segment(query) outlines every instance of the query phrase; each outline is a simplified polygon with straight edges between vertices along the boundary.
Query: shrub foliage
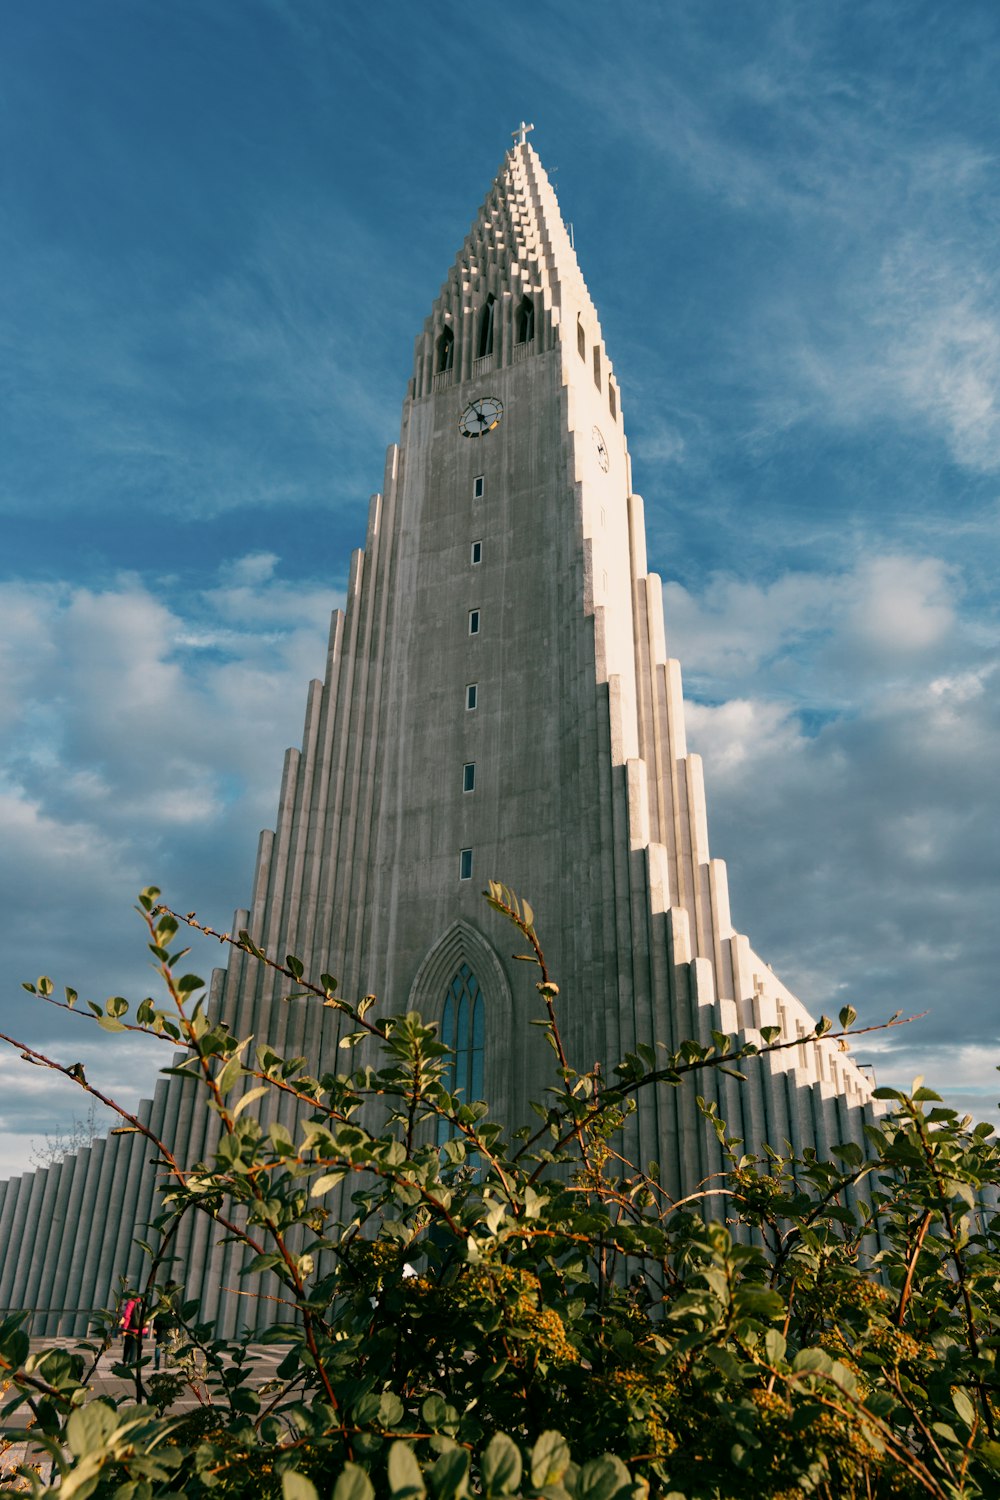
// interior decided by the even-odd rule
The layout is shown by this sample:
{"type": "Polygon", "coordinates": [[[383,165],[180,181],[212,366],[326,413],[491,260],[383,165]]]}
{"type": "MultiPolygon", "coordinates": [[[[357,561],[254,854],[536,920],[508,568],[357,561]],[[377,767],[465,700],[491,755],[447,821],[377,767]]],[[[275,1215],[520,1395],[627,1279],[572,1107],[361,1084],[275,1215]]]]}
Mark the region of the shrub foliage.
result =
{"type": "MultiPolygon", "coordinates": [[[[154,1372],[147,1345],[118,1406],[93,1395],[89,1382],[106,1341],[30,1356],[21,1314],[0,1325],[0,1373],[12,1388],[7,1415],[27,1400],[47,1482],[28,1466],[19,1481],[37,1494],[134,1500],[208,1494],[300,1500],[457,1500],[522,1496],[548,1500],[723,1500],[727,1497],[971,1497],[1000,1495],[996,1362],[1000,1319],[1000,1161],[989,1125],[973,1126],[918,1082],[910,1094],[881,1089],[893,1109],[866,1130],[867,1151],[849,1142],[823,1161],[814,1152],[744,1151],[707,1104],[702,1111],[724,1145],[728,1171],[679,1205],[665,1191],[658,1166],[625,1160],[628,1118],[642,1090],[695,1086],[704,1069],[752,1067],[756,1048],[719,1034],[708,1048],[688,1041],[671,1057],[640,1048],[605,1079],[575,1070],[563,1047],[558,989],[547,969],[529,906],[496,884],[486,898],[518,931],[537,970],[541,1042],[553,1051],[553,1081],[534,1127],[508,1133],[482,1103],[448,1093],[448,1049],[416,1012],[379,1018],[373,998],[347,1002],[329,974],[312,983],[294,954],[278,963],[242,935],[214,934],[281,972],[295,995],[343,1014],[345,1071],[311,1075],[307,1061],[233,1035],[205,1013],[203,981],[180,971],[179,918],[148,888],[139,906],[168,999],[90,1005],[105,1030],[140,1029],[168,1038],[188,1053],[177,1070],[198,1079],[220,1128],[213,1156],[187,1170],[164,1142],[151,1138],[164,1178],[163,1209],[151,1229],[143,1307],[174,1326],[174,1359],[154,1372]],[[239,1340],[222,1340],[171,1278],[176,1229],[189,1214],[206,1214],[244,1250],[243,1285],[271,1273],[273,1321],[239,1340]],[[281,1346],[276,1375],[263,1382],[253,1359],[257,1346],[281,1346]],[[291,1099],[299,1122],[292,1131],[276,1115],[291,1099]]],[[[96,1095],[81,1071],[14,1044],[96,1095]]],[[[42,979],[28,988],[51,1003],[76,1006],[42,979]]],[[[856,1019],[847,1007],[838,1033],[824,1017],[815,1034],[844,1035],[856,1019]]],[[[150,1131],[119,1107],[123,1130],[150,1131]]],[[[761,1052],[784,1046],[772,1032],[761,1052]]]]}

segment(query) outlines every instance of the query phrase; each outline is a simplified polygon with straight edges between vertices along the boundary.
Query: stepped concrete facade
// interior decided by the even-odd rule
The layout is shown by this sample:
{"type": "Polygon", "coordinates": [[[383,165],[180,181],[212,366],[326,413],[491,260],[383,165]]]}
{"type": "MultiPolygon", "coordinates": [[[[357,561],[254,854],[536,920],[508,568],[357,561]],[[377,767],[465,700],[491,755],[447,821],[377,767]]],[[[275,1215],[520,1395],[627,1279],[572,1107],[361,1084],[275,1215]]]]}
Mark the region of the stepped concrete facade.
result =
{"type": "MultiPolygon", "coordinates": [[[[813,1031],[810,1014],[731,924],[725,864],[710,856],[701,760],[687,750],[679,663],[668,656],[659,577],[647,571],[642,501],[633,491],[618,383],[551,184],[524,133],[504,162],[419,335],[397,443],[388,450],[381,492],[371,498],[366,545],[352,557],[346,609],[333,615],[325,680],[309,685],[302,749],[287,752],[275,830],[261,835],[251,905],[234,917],[267,952],[299,954],[310,973],[336,973],[342,994],[377,994],[382,1012],[418,1008],[456,1049],[453,1080],[516,1125],[549,1082],[548,1057],[529,1021],[541,1013],[531,971],[510,959],[512,932],[480,896],[487,879],[499,879],[531,901],[551,971],[561,986],[561,1025],[575,1067],[610,1066],[634,1045],[709,1039],[713,1029],[756,1040],[765,1025],[794,1040],[813,1031]]],[[[131,1242],[155,1211],[157,1183],[141,1136],[111,1136],[51,1167],[0,1184],[0,1307],[33,1306],[37,1334],[81,1329],[81,1310],[108,1305],[120,1276],[138,1277],[143,1255],[131,1242]]],[[[827,1148],[861,1136],[872,1110],[870,1081],[834,1043],[810,1040],[759,1062],[745,1084],[719,1074],[703,1087],[746,1144],[827,1148]]],[[[281,1004],[274,974],[240,952],[213,979],[211,1005],[236,1030],[336,1067],[336,1013],[301,1001],[281,1004]]],[[[685,1088],[644,1093],[626,1145],[641,1161],[659,1160],[669,1190],[686,1192],[722,1166],[719,1147],[685,1088]]],[[[252,1304],[235,1294],[241,1259],[204,1215],[182,1228],[174,1269],[226,1332],[256,1321],[252,1304]]],[[[169,1077],[142,1108],[144,1121],[191,1164],[213,1147],[214,1118],[184,1081],[169,1077]]]]}

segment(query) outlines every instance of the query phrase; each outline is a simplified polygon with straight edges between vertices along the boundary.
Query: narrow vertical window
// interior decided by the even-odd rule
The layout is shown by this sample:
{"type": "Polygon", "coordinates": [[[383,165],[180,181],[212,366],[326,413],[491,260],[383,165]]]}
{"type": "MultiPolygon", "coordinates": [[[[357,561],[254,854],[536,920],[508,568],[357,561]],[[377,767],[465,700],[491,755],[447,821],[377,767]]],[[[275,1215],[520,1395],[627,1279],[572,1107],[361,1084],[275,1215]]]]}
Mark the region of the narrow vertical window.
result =
{"type": "Polygon", "coordinates": [[[491,293],[481,309],[479,325],[478,356],[481,358],[493,353],[494,344],[495,299],[491,293]]]}
{"type": "Polygon", "coordinates": [[[477,608],[469,611],[469,634],[474,635],[479,633],[480,625],[480,612],[477,608]]]}
{"type": "Polygon", "coordinates": [[[609,379],[608,391],[609,399],[609,406],[610,414],[613,420],[617,420],[617,403],[615,390],[609,379]]]}
{"type": "Polygon", "coordinates": [[[581,359],[586,359],[586,338],[581,319],[578,314],[577,330],[578,346],[578,351],[581,359]]]}
{"type": "Polygon", "coordinates": [[[475,780],[476,768],[475,763],[466,763],[463,768],[463,793],[469,793],[475,790],[475,780]]]}
{"type": "MultiPolygon", "coordinates": [[[[485,1021],[483,995],[477,980],[467,963],[462,962],[446,993],[439,1033],[440,1041],[452,1051],[443,1071],[442,1082],[449,1094],[458,1095],[462,1104],[479,1100],[484,1092],[485,1021]]],[[[440,1119],[437,1129],[439,1145],[443,1145],[453,1132],[448,1120],[440,1119]]]]}
{"type": "Polygon", "coordinates": [[[463,849],[460,853],[460,871],[459,876],[460,880],[471,880],[472,876],[472,849],[463,849]]]}
{"type": "Polygon", "coordinates": [[[522,299],[518,309],[516,331],[516,341],[520,344],[530,342],[534,335],[534,306],[531,298],[525,295],[522,299]]]}
{"type": "Polygon", "coordinates": [[[594,381],[597,388],[601,389],[601,361],[600,346],[596,344],[593,348],[593,365],[594,381]]]}
{"type": "Polygon", "coordinates": [[[440,335],[437,342],[436,371],[439,373],[451,370],[453,366],[454,356],[454,334],[451,328],[445,327],[440,335]]]}
{"type": "Polygon", "coordinates": [[[473,489],[473,499],[480,499],[484,497],[485,483],[485,477],[481,475],[474,478],[473,489]]]}
{"type": "Polygon", "coordinates": [[[478,700],[478,683],[469,683],[466,689],[466,709],[469,711],[476,709],[478,700]]]}
{"type": "Polygon", "coordinates": [[[480,564],[482,560],[482,542],[478,540],[471,543],[471,564],[474,565],[480,564]]]}

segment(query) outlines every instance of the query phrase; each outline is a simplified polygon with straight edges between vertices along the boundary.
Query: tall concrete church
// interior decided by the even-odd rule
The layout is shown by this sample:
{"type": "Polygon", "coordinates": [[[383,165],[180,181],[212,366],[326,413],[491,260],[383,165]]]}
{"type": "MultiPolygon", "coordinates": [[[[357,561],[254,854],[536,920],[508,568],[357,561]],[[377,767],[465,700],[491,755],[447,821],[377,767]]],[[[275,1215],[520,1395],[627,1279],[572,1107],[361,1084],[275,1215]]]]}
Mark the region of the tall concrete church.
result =
{"type": "MultiPolygon", "coordinates": [[[[647,572],[642,501],[633,491],[619,386],[550,181],[521,129],[419,333],[397,441],[387,452],[382,490],[371,499],[366,544],[352,559],[346,609],[333,616],[325,681],[309,685],[302,749],[287,752],[275,832],[261,835],[251,906],[234,919],[268,952],[300,954],[310,973],[334,972],[345,995],[377,994],[383,1012],[413,1007],[437,1022],[455,1053],[452,1082],[517,1124],[549,1082],[547,1051],[528,1022],[540,1013],[532,970],[510,959],[514,933],[481,899],[487,879],[499,879],[531,901],[551,970],[561,986],[561,1020],[574,1066],[611,1065],[635,1044],[708,1039],[712,1028],[757,1039],[760,1026],[778,1025],[787,1039],[812,1032],[809,1014],[731,923],[725,864],[710,856],[701,761],[687,750],[679,664],[667,655],[660,578],[647,572]]],[[[111,1136],[49,1168],[0,1184],[0,1305],[52,1309],[33,1323],[37,1334],[81,1328],[79,1310],[108,1305],[120,1276],[137,1277],[143,1258],[131,1242],[155,1211],[156,1180],[141,1136],[111,1136]]],[[[752,1067],[748,1081],[712,1079],[723,1118],[750,1144],[830,1145],[860,1136],[871,1109],[869,1080],[832,1044],[811,1040],[752,1067]]],[[[236,1030],[336,1067],[336,1013],[301,1002],[279,1003],[274,975],[240,952],[213,979],[212,1002],[236,1030]]],[[[656,1157],[672,1190],[690,1188],[721,1165],[717,1143],[694,1107],[694,1089],[646,1093],[628,1145],[643,1161],[656,1157]]],[[[203,1215],[181,1231],[178,1272],[226,1331],[254,1315],[233,1293],[240,1261],[203,1215]]],[[[143,1107],[145,1121],[191,1163],[211,1149],[212,1118],[187,1085],[171,1077],[143,1107]]]]}

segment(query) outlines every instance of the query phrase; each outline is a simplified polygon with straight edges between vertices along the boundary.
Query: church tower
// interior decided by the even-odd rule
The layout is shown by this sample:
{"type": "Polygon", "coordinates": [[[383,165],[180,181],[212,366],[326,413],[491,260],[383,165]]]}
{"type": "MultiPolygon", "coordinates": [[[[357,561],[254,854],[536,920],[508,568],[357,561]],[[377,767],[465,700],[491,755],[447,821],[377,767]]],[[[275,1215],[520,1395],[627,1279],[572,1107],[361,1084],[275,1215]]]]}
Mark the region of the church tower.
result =
{"type": "MultiPolygon", "coordinates": [[[[809,1014],[731,925],[725,866],[710,856],[700,759],[687,751],[679,666],[666,653],[660,579],[647,572],[642,502],[633,490],[619,389],[555,194],[522,127],[419,334],[397,442],[388,450],[382,491],[371,498],[366,545],[352,557],[346,610],[333,616],[325,681],[310,684],[302,747],[287,753],[275,832],[261,835],[251,907],[234,918],[268,953],[300,955],[308,973],[333,972],[346,995],[377,994],[382,1012],[417,1008],[455,1050],[453,1082],[517,1125],[550,1080],[531,1021],[541,1013],[531,974],[510,958],[512,933],[481,899],[486,880],[498,879],[531,901],[551,972],[560,984],[560,1021],[574,1067],[611,1066],[638,1043],[709,1041],[712,1028],[758,1040],[760,1026],[777,1025],[789,1040],[813,1031],[809,1014]]],[[[0,1185],[0,1244],[22,1247],[0,1272],[0,1306],[83,1308],[106,1305],[119,1275],[137,1275],[142,1259],[129,1243],[153,1213],[154,1185],[140,1137],[111,1137],[53,1167],[0,1185]],[[78,1266],[67,1250],[80,1219],[107,1227],[78,1266]]],[[[807,1041],[757,1065],[744,1085],[722,1075],[706,1081],[732,1131],[753,1145],[828,1146],[862,1136],[870,1083],[835,1044],[807,1041]]],[[[238,1031],[335,1066],[336,1013],[302,1002],[280,1003],[274,975],[239,951],[213,980],[212,1005],[238,1031]]],[[[718,1145],[696,1110],[692,1088],[645,1093],[628,1149],[659,1161],[669,1190],[689,1189],[722,1165],[718,1145]]],[[[228,1292],[239,1271],[205,1219],[184,1228],[178,1248],[189,1290],[228,1333],[248,1314],[228,1292]]],[[[143,1117],[191,1162],[211,1148],[212,1118],[176,1078],[161,1082],[143,1117]]],[[[35,1332],[67,1331],[73,1321],[53,1311],[35,1332]]]]}

